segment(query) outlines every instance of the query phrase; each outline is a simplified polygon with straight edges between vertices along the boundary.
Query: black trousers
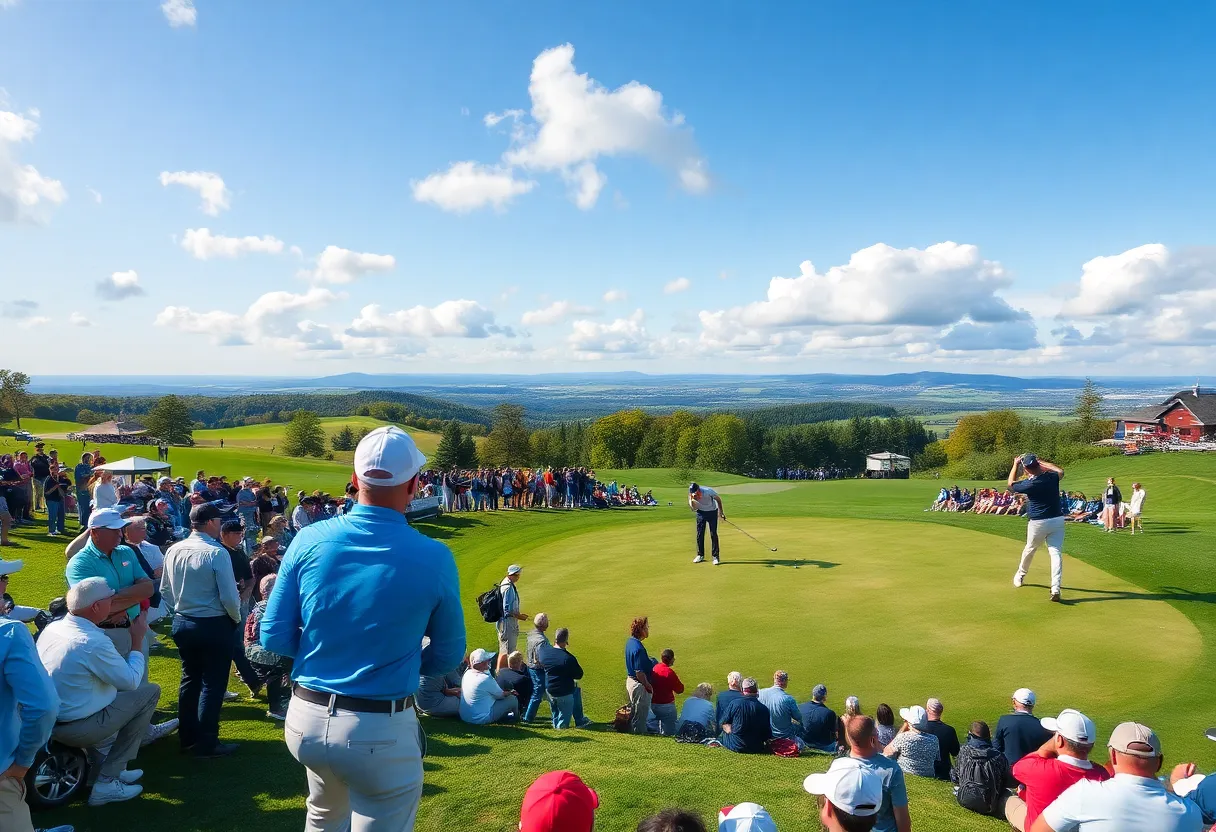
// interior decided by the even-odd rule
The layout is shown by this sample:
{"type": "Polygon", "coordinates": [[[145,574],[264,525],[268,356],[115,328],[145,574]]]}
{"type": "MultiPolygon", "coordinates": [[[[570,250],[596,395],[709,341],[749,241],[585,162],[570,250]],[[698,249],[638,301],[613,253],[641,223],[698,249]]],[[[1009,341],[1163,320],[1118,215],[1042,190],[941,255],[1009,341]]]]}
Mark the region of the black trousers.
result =
{"type": "Polygon", "coordinates": [[[704,558],[704,541],[706,526],[708,525],[710,533],[712,558],[718,559],[720,554],[719,541],[717,530],[718,522],[718,513],[716,509],[712,511],[697,511],[696,526],[697,555],[704,558]]]}
{"type": "Polygon", "coordinates": [[[219,720],[232,662],[235,624],[228,616],[206,617],[191,617],[178,614],[173,619],[172,636],[178,648],[181,662],[181,678],[179,690],[179,739],[182,747],[196,746],[200,750],[210,750],[218,741],[219,720]]]}

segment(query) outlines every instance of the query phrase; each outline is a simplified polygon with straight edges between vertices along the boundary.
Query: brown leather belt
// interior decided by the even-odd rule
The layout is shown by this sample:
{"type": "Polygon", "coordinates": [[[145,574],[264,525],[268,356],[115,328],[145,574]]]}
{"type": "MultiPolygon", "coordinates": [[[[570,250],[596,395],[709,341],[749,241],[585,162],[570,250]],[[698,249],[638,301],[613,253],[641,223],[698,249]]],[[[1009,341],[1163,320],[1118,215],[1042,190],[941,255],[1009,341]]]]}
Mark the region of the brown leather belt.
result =
{"type": "Polygon", "coordinates": [[[329,708],[368,713],[395,713],[414,708],[414,696],[393,700],[375,700],[331,694],[312,690],[297,684],[293,688],[293,695],[304,701],[329,708]]]}

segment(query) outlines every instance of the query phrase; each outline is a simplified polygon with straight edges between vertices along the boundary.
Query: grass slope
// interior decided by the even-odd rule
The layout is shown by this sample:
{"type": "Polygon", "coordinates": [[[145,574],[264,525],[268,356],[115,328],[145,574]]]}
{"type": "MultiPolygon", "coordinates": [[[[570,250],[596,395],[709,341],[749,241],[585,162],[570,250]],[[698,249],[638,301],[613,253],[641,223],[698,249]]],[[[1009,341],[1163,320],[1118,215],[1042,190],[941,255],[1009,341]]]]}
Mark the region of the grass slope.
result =
{"type": "MultiPolygon", "coordinates": [[[[653,510],[511,513],[449,516],[421,528],[452,546],[460,569],[471,646],[494,644],[493,628],[481,622],[471,600],[516,561],[526,565],[521,591],[525,612],[544,610],[572,632],[571,647],[586,669],[585,693],[591,718],[604,722],[624,699],[621,653],[627,619],[640,612],[652,616],[651,652],[671,646],[686,684],[708,679],[718,686],[731,668],[765,679],[777,666],[789,671],[800,700],[815,682],[826,682],[833,705],[856,693],[869,714],[881,700],[899,707],[937,694],[947,703],[946,720],[962,729],[973,718],[997,719],[1016,685],[1035,686],[1046,714],[1070,705],[1086,710],[1105,734],[1121,719],[1143,719],[1161,733],[1169,760],[1195,759],[1205,771],[1216,765],[1216,748],[1199,733],[1213,721],[1209,693],[1216,685],[1216,537],[1208,508],[1216,497],[1216,457],[1177,454],[1098,460],[1068,471],[1067,487],[1097,491],[1108,474],[1142,481],[1149,492],[1144,538],[1070,526],[1066,542],[1065,607],[1046,602],[1047,558],[1041,554],[1024,590],[1009,585],[1026,526],[1019,519],[923,513],[938,485],[922,481],[801,483],[780,492],[731,494],[725,497],[730,518],[778,549],[776,555],[724,527],[724,567],[692,566],[691,520],[682,508],[687,479],[729,487],[749,480],[704,472],[639,471],[604,474],[654,491],[663,506],[653,510]]],[[[514,830],[522,791],[542,771],[562,766],[581,772],[601,794],[600,830],[631,830],[641,816],[667,805],[693,806],[709,818],[723,805],[749,799],[766,804],[782,828],[813,828],[812,804],[799,785],[807,772],[826,768],[827,758],[746,757],[598,730],[557,733],[542,727],[471,729],[455,721],[427,720],[431,746],[419,830],[514,830]]],[[[303,825],[304,774],[284,750],[280,727],[262,718],[264,703],[244,701],[225,705],[223,737],[243,743],[236,758],[207,763],[180,758],[171,742],[142,750],[148,792],[137,802],[87,811],[82,804],[36,819],[38,825],[72,822],[82,832],[99,832],[135,824],[189,830],[296,830],[303,825]]],[[[203,448],[172,453],[194,465],[235,473],[270,471],[293,484],[311,480],[332,491],[346,479],[342,464],[280,459],[260,452],[203,448]]],[[[6,555],[28,561],[11,588],[20,603],[43,603],[62,590],[62,543],[24,531],[6,555]]],[[[912,815],[917,830],[1000,830],[1006,825],[959,810],[946,785],[911,778],[912,815]]],[[[171,640],[153,661],[152,676],[165,689],[161,707],[174,709],[177,676],[171,640]]]]}
{"type": "MultiPolygon", "coordinates": [[[[222,429],[196,430],[193,435],[197,447],[218,447],[220,439],[224,440],[225,448],[255,448],[267,450],[283,444],[287,423],[269,423],[222,429]]],[[[328,438],[333,436],[349,425],[354,431],[382,427],[387,423],[370,417],[346,416],[342,417],[323,417],[319,420],[328,438]]],[[[433,454],[440,439],[440,434],[406,427],[406,431],[413,437],[420,450],[429,456],[433,454]]]]}

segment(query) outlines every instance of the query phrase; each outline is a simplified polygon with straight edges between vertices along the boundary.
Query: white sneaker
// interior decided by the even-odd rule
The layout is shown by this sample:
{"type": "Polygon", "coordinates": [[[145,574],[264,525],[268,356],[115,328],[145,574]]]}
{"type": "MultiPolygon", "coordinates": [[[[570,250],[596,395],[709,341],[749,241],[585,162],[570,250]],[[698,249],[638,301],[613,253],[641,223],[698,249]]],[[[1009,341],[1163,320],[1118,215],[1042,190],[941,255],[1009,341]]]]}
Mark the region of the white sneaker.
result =
{"type": "Polygon", "coordinates": [[[238,700],[240,697],[238,693],[230,691],[226,691],[223,696],[223,702],[230,702],[238,700]]]}
{"type": "Polygon", "coordinates": [[[1015,588],[1019,588],[1023,586],[1024,581],[1024,577],[1021,573],[1016,573],[1013,579],[1013,584],[1015,588]]]}
{"type": "Polygon", "coordinates": [[[91,806],[97,806],[130,800],[140,795],[143,790],[142,786],[124,784],[118,779],[105,782],[97,782],[92,789],[87,804],[91,806]]]}
{"type": "Polygon", "coordinates": [[[144,773],[142,769],[134,769],[132,770],[125,770],[121,772],[118,778],[121,782],[127,785],[132,785],[138,782],[142,777],[144,773]]]}
{"type": "Polygon", "coordinates": [[[149,725],[147,730],[144,736],[141,740],[141,748],[161,739],[177,730],[179,726],[179,719],[174,718],[155,725],[149,725]]]}
{"type": "Polygon", "coordinates": [[[694,558],[693,563],[695,564],[704,562],[704,556],[700,555],[699,555],[694,558]]]}
{"type": "Polygon", "coordinates": [[[718,565],[721,563],[720,562],[719,558],[714,557],[712,561],[713,565],[718,565]]]}

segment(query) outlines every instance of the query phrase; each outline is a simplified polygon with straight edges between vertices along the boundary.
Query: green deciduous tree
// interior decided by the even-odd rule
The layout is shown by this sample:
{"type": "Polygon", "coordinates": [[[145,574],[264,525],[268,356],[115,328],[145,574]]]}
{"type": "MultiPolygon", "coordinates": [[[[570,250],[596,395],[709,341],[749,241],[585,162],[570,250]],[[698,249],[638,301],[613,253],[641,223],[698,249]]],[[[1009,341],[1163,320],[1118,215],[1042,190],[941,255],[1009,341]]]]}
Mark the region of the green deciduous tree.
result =
{"type": "Polygon", "coordinates": [[[21,429],[21,419],[23,415],[29,415],[32,408],[28,391],[30,377],[22,372],[5,369],[0,369],[0,405],[11,418],[15,418],[17,428],[21,429]]]}
{"type": "Polygon", "coordinates": [[[591,427],[591,450],[590,461],[592,466],[598,468],[628,468],[634,466],[638,451],[652,418],[640,409],[617,411],[598,420],[591,427]]]}
{"type": "Polygon", "coordinates": [[[193,420],[188,407],[182,399],[175,395],[167,395],[158,399],[143,421],[151,437],[176,445],[192,445],[193,420]]]}
{"type": "Polygon", "coordinates": [[[286,455],[294,457],[314,456],[321,457],[326,453],[325,442],[326,436],[317,415],[310,411],[297,411],[292,417],[286,429],[282,449],[286,455]]]}
{"type": "Polygon", "coordinates": [[[745,424],[740,417],[729,414],[715,414],[704,420],[699,429],[699,443],[697,457],[697,467],[709,470],[733,472],[741,470],[749,455],[748,438],[745,424]]]}

